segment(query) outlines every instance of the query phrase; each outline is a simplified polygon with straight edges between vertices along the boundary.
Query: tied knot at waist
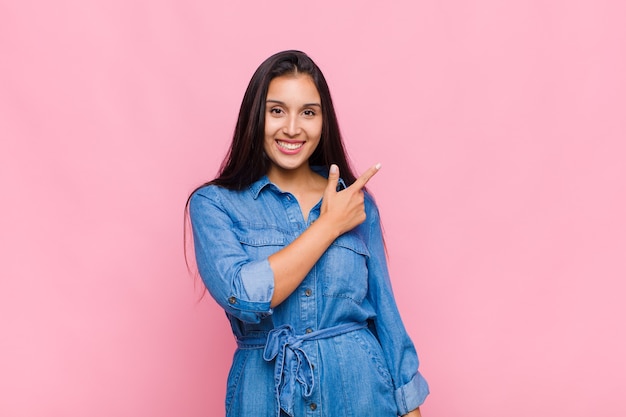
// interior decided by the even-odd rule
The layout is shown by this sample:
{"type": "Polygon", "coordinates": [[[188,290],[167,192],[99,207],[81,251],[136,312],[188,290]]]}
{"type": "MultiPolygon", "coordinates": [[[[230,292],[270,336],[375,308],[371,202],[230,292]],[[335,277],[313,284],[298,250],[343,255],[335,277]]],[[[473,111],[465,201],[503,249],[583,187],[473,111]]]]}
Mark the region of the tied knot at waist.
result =
{"type": "Polygon", "coordinates": [[[270,331],[265,340],[260,338],[248,339],[238,339],[239,348],[264,348],[263,359],[268,362],[275,360],[274,377],[275,392],[278,405],[277,416],[282,408],[288,415],[293,416],[293,410],[296,382],[302,385],[304,396],[309,397],[312,393],[314,387],[313,366],[302,346],[304,342],[332,337],[368,327],[367,322],[361,323],[348,323],[300,335],[297,335],[290,325],[285,324],[270,331]]]}

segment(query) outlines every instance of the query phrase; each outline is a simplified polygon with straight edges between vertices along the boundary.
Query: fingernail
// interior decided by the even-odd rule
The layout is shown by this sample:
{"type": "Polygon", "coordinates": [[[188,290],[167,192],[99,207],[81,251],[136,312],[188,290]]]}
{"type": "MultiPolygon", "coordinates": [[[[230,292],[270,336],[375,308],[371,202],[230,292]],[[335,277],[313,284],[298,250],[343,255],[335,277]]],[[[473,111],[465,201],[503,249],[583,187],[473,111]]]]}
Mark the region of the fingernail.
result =
{"type": "Polygon", "coordinates": [[[377,163],[375,166],[376,170],[379,170],[380,169],[382,165],[381,163],[377,163]]]}
{"type": "Polygon", "coordinates": [[[336,174],[338,172],[338,168],[337,165],[333,164],[330,167],[330,171],[328,171],[332,174],[336,174]]]}

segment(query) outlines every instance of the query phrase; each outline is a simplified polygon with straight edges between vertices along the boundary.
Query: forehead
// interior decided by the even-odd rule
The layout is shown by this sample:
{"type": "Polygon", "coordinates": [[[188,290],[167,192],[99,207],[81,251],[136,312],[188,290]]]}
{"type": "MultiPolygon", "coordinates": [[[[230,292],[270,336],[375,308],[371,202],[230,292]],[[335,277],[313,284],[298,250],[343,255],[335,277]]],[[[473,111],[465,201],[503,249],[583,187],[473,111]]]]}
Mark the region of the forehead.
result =
{"type": "Polygon", "coordinates": [[[320,95],[311,76],[307,74],[291,74],[277,77],[271,80],[268,89],[267,100],[275,100],[295,102],[320,102],[320,95]]]}

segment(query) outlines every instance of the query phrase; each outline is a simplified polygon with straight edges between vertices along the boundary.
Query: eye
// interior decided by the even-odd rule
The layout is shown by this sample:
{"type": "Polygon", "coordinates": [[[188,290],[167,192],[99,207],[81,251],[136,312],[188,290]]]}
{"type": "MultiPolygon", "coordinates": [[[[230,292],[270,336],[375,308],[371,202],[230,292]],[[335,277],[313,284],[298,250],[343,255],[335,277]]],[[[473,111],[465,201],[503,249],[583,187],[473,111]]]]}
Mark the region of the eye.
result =
{"type": "Polygon", "coordinates": [[[303,114],[308,117],[314,117],[316,114],[317,113],[313,110],[309,109],[303,111],[303,114]]]}
{"type": "Polygon", "coordinates": [[[281,108],[277,107],[274,107],[269,109],[269,113],[275,115],[279,115],[283,113],[283,110],[281,108]]]}

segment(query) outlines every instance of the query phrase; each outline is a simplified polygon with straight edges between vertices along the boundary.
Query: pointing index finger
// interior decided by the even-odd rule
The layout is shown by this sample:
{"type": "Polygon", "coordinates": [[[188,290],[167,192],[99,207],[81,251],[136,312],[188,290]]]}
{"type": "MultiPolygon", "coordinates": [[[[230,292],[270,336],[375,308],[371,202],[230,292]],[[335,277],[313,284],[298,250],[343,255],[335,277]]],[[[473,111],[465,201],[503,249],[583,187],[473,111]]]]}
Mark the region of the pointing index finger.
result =
{"type": "Polygon", "coordinates": [[[371,167],[360,176],[353,184],[354,187],[355,185],[358,189],[362,189],[373,176],[379,171],[381,167],[381,163],[377,163],[377,164],[371,167]]]}

